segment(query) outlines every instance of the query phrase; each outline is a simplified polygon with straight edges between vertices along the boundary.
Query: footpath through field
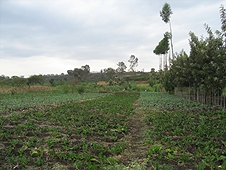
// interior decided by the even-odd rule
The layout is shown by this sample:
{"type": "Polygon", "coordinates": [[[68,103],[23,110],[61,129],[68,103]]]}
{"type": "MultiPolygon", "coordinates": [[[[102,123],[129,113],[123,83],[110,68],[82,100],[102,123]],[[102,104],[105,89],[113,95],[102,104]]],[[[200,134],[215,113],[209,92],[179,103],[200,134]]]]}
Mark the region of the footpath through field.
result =
{"type": "Polygon", "coordinates": [[[132,169],[140,169],[138,170],[146,169],[147,159],[148,147],[145,141],[146,137],[146,133],[148,128],[146,124],[145,123],[145,113],[144,109],[141,108],[137,102],[133,104],[135,110],[135,114],[134,114],[129,118],[128,123],[128,134],[121,140],[125,141],[127,146],[124,152],[120,155],[118,155],[118,158],[119,162],[123,163],[127,168],[132,169]]]}

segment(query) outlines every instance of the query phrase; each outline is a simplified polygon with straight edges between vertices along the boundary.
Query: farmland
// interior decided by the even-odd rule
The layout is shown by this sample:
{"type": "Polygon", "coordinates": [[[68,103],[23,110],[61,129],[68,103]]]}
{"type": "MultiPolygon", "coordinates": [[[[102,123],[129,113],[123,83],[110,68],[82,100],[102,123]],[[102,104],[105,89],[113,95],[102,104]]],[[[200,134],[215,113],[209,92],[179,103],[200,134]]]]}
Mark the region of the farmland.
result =
{"type": "Polygon", "coordinates": [[[18,110],[25,110],[28,108],[36,108],[45,106],[50,105],[57,105],[69,102],[73,102],[73,101],[89,99],[97,97],[103,96],[106,94],[100,93],[86,93],[82,95],[77,93],[66,93],[50,91],[50,92],[21,93],[13,94],[15,95],[7,94],[0,94],[1,100],[0,110],[0,114],[4,112],[4,113],[13,111],[18,110]]]}
{"type": "Polygon", "coordinates": [[[226,169],[226,117],[225,112],[220,108],[205,105],[195,102],[189,101],[185,99],[171,95],[168,95],[160,93],[142,93],[140,100],[140,104],[148,108],[145,121],[148,126],[147,136],[146,141],[151,145],[148,151],[148,157],[152,166],[156,168],[165,169],[226,169]]]}
{"type": "Polygon", "coordinates": [[[17,94],[13,95],[7,94],[1,94],[0,135],[0,169],[207,169],[226,169],[226,115],[224,110],[218,107],[209,106],[190,101],[185,99],[163,93],[142,92],[139,96],[137,92],[103,93],[89,93],[79,94],[75,93],[61,94],[50,92],[42,93],[17,94]]]}

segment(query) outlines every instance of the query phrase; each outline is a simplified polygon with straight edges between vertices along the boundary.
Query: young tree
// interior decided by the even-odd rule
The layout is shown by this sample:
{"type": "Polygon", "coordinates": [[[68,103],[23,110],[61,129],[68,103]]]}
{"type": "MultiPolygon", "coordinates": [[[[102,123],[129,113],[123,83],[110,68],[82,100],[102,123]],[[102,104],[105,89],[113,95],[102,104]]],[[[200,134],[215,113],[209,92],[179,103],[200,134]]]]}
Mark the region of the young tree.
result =
{"type": "Polygon", "coordinates": [[[129,60],[127,61],[130,63],[129,70],[133,72],[135,72],[135,67],[139,66],[138,65],[138,58],[133,55],[131,55],[129,60]]]}
{"type": "Polygon", "coordinates": [[[188,58],[187,54],[182,51],[179,55],[177,55],[176,59],[172,61],[172,65],[170,71],[165,78],[165,88],[169,90],[172,89],[169,85],[172,84],[176,87],[193,87],[196,92],[198,98],[199,89],[201,88],[205,91],[205,95],[212,93],[219,95],[221,95],[222,91],[225,87],[226,81],[226,59],[225,61],[226,48],[224,45],[224,37],[218,34],[214,34],[210,28],[206,24],[206,30],[208,34],[207,38],[202,37],[198,38],[194,33],[190,32],[190,38],[189,42],[190,46],[190,55],[188,58]]]}
{"type": "Polygon", "coordinates": [[[165,3],[162,9],[162,11],[160,11],[160,15],[162,18],[162,19],[165,23],[169,23],[170,31],[170,38],[169,36],[171,44],[172,58],[174,59],[173,45],[172,36],[172,31],[170,19],[171,14],[173,14],[173,12],[172,12],[170,4],[166,3],[165,3]]]}

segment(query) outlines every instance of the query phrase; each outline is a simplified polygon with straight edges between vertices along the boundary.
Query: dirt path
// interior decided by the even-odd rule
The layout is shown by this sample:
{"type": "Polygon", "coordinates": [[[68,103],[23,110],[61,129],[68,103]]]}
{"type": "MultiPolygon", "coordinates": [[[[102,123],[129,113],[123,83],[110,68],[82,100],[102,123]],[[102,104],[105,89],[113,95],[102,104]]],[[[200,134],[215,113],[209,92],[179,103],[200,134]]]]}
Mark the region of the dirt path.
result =
{"type": "Polygon", "coordinates": [[[145,142],[145,136],[148,128],[146,124],[145,123],[145,111],[136,103],[134,103],[135,112],[136,113],[130,117],[128,124],[128,133],[123,140],[124,141],[125,141],[127,145],[127,149],[120,155],[119,156],[119,162],[124,164],[127,168],[128,167],[135,169],[145,169],[147,161],[148,146],[145,142]]]}

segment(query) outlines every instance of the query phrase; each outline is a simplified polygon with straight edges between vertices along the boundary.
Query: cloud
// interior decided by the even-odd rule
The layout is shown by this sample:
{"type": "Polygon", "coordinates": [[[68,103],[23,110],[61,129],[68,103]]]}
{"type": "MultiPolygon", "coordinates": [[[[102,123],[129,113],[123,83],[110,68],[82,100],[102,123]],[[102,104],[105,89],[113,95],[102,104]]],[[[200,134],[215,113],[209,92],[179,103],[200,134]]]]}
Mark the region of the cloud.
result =
{"type": "MultiPolygon", "coordinates": [[[[152,68],[158,69],[159,62],[157,56],[153,54],[153,50],[162,38],[164,33],[169,30],[169,25],[164,23],[160,18],[159,13],[165,1],[113,0],[66,0],[47,1],[31,0],[33,1],[23,0],[18,1],[10,0],[8,1],[0,1],[0,74],[4,74],[10,76],[15,75],[46,74],[66,72],[67,70],[87,64],[91,66],[91,71],[99,71],[104,68],[111,67],[116,68],[118,62],[123,61],[126,65],[129,58],[132,54],[139,58],[138,69],[148,71],[152,68]]],[[[206,32],[202,24],[207,23],[214,30],[220,28],[219,10],[220,4],[224,4],[222,0],[210,1],[212,0],[203,1],[187,0],[181,1],[173,0],[169,0],[173,13],[171,18],[173,31],[174,52],[179,52],[183,49],[189,54],[189,32],[193,31],[199,36],[206,32]]]]}

